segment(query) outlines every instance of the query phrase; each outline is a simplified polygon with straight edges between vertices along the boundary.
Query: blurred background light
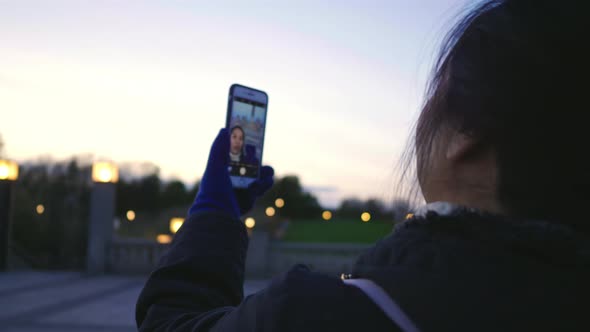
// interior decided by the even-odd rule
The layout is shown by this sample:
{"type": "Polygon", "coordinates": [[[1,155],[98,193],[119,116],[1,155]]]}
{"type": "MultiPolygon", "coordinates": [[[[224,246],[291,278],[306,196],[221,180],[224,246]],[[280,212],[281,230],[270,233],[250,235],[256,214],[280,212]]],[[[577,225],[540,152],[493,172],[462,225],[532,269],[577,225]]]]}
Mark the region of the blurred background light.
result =
{"type": "Polygon", "coordinates": [[[126,217],[128,221],[134,221],[136,217],[136,215],[134,211],[132,210],[128,210],[126,213],[126,217]]]}
{"type": "Polygon", "coordinates": [[[361,220],[364,222],[369,222],[371,218],[371,216],[369,212],[363,212],[361,215],[361,220]]]}
{"type": "Polygon", "coordinates": [[[41,215],[43,214],[45,210],[44,205],[40,204],[39,203],[36,207],[36,212],[37,214],[41,215]]]}
{"type": "Polygon", "coordinates": [[[17,180],[18,176],[18,165],[16,162],[7,160],[0,160],[0,180],[6,180],[13,181],[17,180]]]}
{"type": "Polygon", "coordinates": [[[178,231],[183,224],[185,220],[184,218],[176,217],[170,219],[169,228],[170,226],[170,230],[174,235],[178,231]]]}
{"type": "Polygon", "coordinates": [[[170,235],[166,234],[160,234],[156,236],[156,241],[161,244],[167,244],[172,242],[172,238],[170,235]]]}
{"type": "Polygon", "coordinates": [[[281,208],[284,207],[285,203],[283,199],[281,198],[277,198],[275,201],[275,205],[277,208],[281,208]]]}
{"type": "Polygon", "coordinates": [[[118,170],[117,166],[115,164],[108,162],[97,162],[93,164],[92,171],[92,177],[93,181],[103,183],[114,183],[118,182],[119,177],[118,170]]]}
{"type": "Polygon", "coordinates": [[[250,229],[251,229],[255,227],[255,219],[251,217],[247,218],[246,217],[245,223],[246,227],[250,229]]]}

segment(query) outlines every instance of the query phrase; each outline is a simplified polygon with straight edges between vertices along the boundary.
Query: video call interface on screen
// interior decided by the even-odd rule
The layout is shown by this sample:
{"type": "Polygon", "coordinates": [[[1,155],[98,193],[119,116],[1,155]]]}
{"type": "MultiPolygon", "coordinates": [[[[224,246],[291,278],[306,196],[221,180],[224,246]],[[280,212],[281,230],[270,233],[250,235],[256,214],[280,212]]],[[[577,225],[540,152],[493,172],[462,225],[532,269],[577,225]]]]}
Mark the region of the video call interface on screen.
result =
{"type": "Polygon", "coordinates": [[[264,134],[266,105],[264,104],[237,97],[234,97],[232,104],[232,109],[229,127],[230,131],[230,155],[229,172],[231,176],[257,177],[259,167],[262,153],[262,146],[264,134]]]}

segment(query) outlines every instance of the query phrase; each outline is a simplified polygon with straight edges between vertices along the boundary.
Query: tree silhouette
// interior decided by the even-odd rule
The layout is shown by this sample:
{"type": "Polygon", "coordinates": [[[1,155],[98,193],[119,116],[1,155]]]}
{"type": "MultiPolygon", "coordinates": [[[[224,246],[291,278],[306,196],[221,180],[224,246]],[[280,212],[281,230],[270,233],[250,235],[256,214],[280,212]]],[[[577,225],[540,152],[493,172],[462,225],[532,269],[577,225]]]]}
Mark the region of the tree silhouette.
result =
{"type": "Polygon", "coordinates": [[[47,162],[25,163],[21,166],[19,182],[15,189],[15,199],[14,214],[12,226],[12,240],[13,250],[29,260],[34,267],[45,268],[57,268],[66,269],[83,267],[87,240],[87,224],[90,188],[89,184],[90,172],[90,166],[80,166],[75,159],[64,162],[47,162]],[[43,206],[42,212],[38,213],[37,206],[43,206]]]}
{"type": "Polygon", "coordinates": [[[309,193],[304,191],[297,176],[292,175],[277,179],[271,189],[259,200],[259,206],[273,206],[277,198],[282,198],[286,205],[280,209],[281,216],[292,218],[319,218],[321,215],[321,207],[318,202],[316,197],[309,193]]]}
{"type": "Polygon", "coordinates": [[[363,211],[363,203],[361,200],[354,198],[347,198],[342,201],[339,207],[336,212],[338,216],[350,218],[358,218],[363,211]]]}
{"type": "Polygon", "coordinates": [[[166,208],[180,206],[187,206],[191,203],[192,199],[188,194],[186,187],[184,183],[178,180],[174,180],[163,185],[161,194],[160,205],[162,208],[166,208]]]}

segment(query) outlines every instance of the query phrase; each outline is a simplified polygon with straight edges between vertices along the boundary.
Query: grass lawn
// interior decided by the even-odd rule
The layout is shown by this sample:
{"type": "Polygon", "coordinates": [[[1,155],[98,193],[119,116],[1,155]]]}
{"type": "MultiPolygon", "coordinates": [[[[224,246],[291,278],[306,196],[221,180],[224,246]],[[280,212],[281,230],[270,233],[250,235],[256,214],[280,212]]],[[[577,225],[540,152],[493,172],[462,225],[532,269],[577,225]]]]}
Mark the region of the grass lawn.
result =
{"type": "Polygon", "coordinates": [[[358,243],[372,243],[382,238],[391,232],[393,225],[390,223],[372,221],[365,224],[359,220],[334,219],[329,221],[318,220],[314,221],[306,220],[294,220],[290,222],[283,240],[290,242],[299,242],[358,243]]]}

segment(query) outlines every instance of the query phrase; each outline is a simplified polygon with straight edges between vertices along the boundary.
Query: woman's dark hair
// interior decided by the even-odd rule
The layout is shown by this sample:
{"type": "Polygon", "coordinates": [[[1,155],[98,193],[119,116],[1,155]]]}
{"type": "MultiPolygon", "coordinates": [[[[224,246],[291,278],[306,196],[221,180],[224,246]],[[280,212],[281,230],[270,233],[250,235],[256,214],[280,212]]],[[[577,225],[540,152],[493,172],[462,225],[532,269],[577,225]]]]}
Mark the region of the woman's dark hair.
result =
{"type": "Polygon", "coordinates": [[[242,133],[243,137],[245,137],[245,133],[242,127],[238,125],[234,126],[233,126],[230,131],[230,135],[235,131],[233,130],[239,129],[242,133]]]}
{"type": "Polygon", "coordinates": [[[493,0],[477,5],[451,31],[443,44],[427,93],[426,102],[415,128],[415,146],[411,153],[424,162],[418,162],[418,172],[428,171],[427,161],[433,147],[433,142],[444,125],[465,134],[494,149],[498,164],[498,196],[501,204],[510,214],[519,217],[544,219],[567,223],[585,223],[580,218],[582,209],[590,205],[590,156],[586,156],[587,144],[590,140],[590,110],[586,104],[589,94],[589,55],[588,2],[568,0],[560,1],[536,0],[493,0]]]}

